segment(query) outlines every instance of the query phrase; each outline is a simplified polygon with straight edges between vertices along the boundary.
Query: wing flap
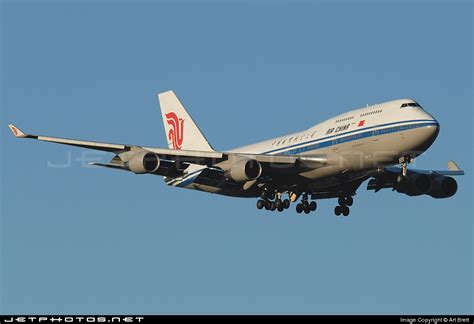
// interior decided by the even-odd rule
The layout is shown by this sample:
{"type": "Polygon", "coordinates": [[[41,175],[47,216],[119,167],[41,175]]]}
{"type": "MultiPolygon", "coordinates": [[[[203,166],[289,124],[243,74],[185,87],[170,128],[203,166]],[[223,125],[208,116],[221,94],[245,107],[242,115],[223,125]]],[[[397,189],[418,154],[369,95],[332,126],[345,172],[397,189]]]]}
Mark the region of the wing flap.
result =
{"type": "Polygon", "coordinates": [[[224,154],[219,152],[196,151],[190,150],[177,150],[160,148],[146,147],[141,147],[144,149],[150,151],[164,157],[170,156],[169,157],[193,158],[214,159],[219,160],[224,158],[224,154]]]}
{"type": "Polygon", "coordinates": [[[240,157],[244,157],[257,160],[257,161],[266,164],[269,168],[273,164],[278,165],[278,169],[285,165],[289,167],[295,167],[297,166],[301,168],[317,168],[326,165],[330,162],[326,155],[312,156],[285,155],[252,154],[231,153],[227,153],[229,156],[234,155],[240,157]]]}

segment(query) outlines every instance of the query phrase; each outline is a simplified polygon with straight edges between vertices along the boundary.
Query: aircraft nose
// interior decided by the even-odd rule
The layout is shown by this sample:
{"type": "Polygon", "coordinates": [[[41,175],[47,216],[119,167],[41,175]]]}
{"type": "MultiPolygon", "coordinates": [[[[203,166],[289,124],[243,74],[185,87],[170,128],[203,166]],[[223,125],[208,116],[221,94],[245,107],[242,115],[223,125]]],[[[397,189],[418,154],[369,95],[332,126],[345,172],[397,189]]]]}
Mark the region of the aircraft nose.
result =
{"type": "Polygon", "coordinates": [[[440,129],[439,123],[434,119],[433,118],[433,123],[427,127],[428,129],[427,135],[428,139],[434,141],[437,137],[439,133],[440,129]]]}
{"type": "Polygon", "coordinates": [[[420,134],[421,143],[420,147],[423,151],[427,149],[433,144],[437,137],[439,133],[440,129],[439,123],[434,119],[430,122],[427,122],[426,126],[424,128],[423,126],[422,134],[420,134]]]}
{"type": "Polygon", "coordinates": [[[440,126],[439,123],[434,116],[433,116],[429,113],[425,111],[421,111],[423,116],[419,116],[426,120],[427,124],[425,128],[425,137],[427,142],[429,142],[433,143],[435,139],[436,139],[438,135],[440,130],[440,126]]]}

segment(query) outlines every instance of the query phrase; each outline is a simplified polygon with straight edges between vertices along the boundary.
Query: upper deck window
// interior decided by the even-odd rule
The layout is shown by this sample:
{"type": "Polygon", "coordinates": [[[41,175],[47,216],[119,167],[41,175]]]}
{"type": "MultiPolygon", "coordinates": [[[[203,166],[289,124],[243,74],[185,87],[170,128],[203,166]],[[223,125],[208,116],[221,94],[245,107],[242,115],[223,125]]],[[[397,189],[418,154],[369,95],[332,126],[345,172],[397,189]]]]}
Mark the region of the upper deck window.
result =
{"type": "Polygon", "coordinates": [[[338,119],[334,122],[337,123],[350,120],[355,118],[353,117],[355,116],[351,116],[347,117],[339,119],[338,119]]]}
{"type": "Polygon", "coordinates": [[[411,107],[417,107],[422,108],[417,102],[413,102],[411,103],[403,103],[400,108],[411,107]]]}
{"type": "Polygon", "coordinates": [[[378,110],[376,110],[367,112],[360,114],[360,117],[368,116],[370,115],[377,114],[382,112],[382,109],[378,110]]]}

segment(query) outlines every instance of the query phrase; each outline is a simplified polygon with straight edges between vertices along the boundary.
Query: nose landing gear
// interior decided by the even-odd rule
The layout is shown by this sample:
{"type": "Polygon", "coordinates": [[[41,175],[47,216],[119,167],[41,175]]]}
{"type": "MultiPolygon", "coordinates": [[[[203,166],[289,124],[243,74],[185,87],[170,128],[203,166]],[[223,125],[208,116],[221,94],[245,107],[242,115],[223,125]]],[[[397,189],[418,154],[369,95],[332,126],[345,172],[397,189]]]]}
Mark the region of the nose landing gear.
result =
{"type": "Polygon", "coordinates": [[[397,175],[396,182],[396,188],[402,188],[407,184],[408,180],[408,163],[411,163],[413,160],[413,158],[409,156],[405,156],[401,158],[400,157],[399,161],[401,165],[401,170],[400,174],[397,175]]]}

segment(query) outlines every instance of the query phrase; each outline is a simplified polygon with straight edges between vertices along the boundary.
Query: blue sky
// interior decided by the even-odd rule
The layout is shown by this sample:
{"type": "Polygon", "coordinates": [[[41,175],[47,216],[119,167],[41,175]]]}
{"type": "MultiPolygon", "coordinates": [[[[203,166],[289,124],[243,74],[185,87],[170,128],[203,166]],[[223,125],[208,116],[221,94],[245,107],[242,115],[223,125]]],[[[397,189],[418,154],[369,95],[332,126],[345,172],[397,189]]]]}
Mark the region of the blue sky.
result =
{"type": "Polygon", "coordinates": [[[1,5],[1,256],[0,313],[233,313],[320,314],[473,313],[472,105],[472,3],[468,1],[337,2],[210,2],[70,1],[3,1],[1,5]],[[293,211],[279,214],[256,211],[254,199],[236,199],[166,187],[160,177],[135,175],[124,172],[83,167],[84,161],[105,160],[111,156],[58,145],[15,140],[5,125],[11,121],[31,133],[152,146],[166,146],[156,92],[174,89],[214,147],[223,150],[303,129],[343,111],[398,98],[415,98],[441,123],[441,132],[434,146],[414,163],[417,168],[445,168],[449,158],[458,162],[468,174],[459,179],[459,193],[451,199],[412,198],[389,191],[374,194],[361,185],[349,218],[334,217],[335,201],[322,200],[316,214],[298,215],[293,211]]]}

